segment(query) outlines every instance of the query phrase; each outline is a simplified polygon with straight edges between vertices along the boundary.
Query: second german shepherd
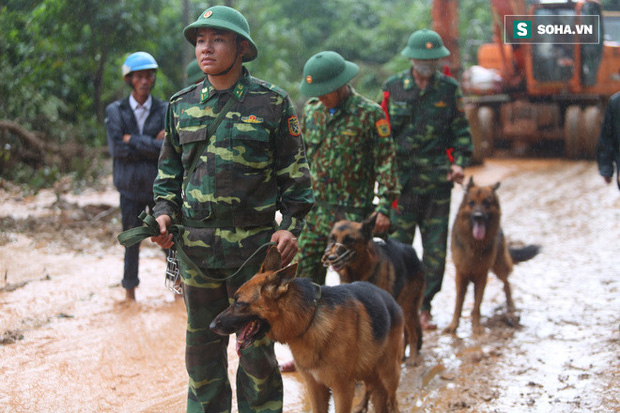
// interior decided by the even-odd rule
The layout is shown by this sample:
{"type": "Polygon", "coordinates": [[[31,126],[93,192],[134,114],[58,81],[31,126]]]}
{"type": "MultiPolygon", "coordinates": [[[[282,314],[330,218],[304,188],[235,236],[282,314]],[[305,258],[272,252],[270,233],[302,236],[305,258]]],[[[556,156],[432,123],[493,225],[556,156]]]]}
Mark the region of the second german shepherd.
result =
{"type": "Polygon", "coordinates": [[[418,352],[422,345],[422,332],[419,315],[419,310],[422,302],[425,283],[423,267],[412,246],[394,240],[380,241],[373,240],[372,232],[375,225],[376,214],[361,223],[345,220],[341,220],[335,223],[328,237],[328,244],[322,259],[325,266],[330,265],[339,275],[342,282],[347,283],[358,281],[368,281],[385,290],[393,296],[401,307],[405,318],[405,345],[410,344],[410,360],[416,361],[418,352]]]}
{"type": "Polygon", "coordinates": [[[475,333],[481,332],[480,321],[480,308],[487,281],[489,269],[503,282],[509,315],[513,313],[515,309],[508,277],[513,268],[513,263],[529,260],[539,253],[539,246],[531,245],[521,248],[508,248],[500,225],[501,209],[496,190],[501,186],[499,182],[491,186],[475,186],[472,176],[468,183],[452,229],[451,249],[454,263],[456,268],[456,302],[452,322],[443,332],[454,333],[458,327],[467,287],[471,281],[474,285],[474,304],[472,312],[472,327],[475,333]]]}
{"type": "Polygon", "coordinates": [[[356,381],[363,381],[367,389],[355,411],[360,412],[366,411],[369,398],[377,412],[388,413],[398,412],[396,393],[400,378],[402,353],[403,315],[399,306],[389,294],[370,283],[362,282],[331,287],[318,285],[305,278],[295,278],[296,264],[281,269],[281,255],[275,247],[271,246],[259,272],[236,291],[233,304],[215,318],[210,327],[215,332],[222,335],[237,333],[237,347],[239,351],[265,335],[275,341],[288,344],[298,371],[305,381],[314,413],[327,413],[329,404],[330,388],[333,393],[336,413],[351,413],[356,381]]]}

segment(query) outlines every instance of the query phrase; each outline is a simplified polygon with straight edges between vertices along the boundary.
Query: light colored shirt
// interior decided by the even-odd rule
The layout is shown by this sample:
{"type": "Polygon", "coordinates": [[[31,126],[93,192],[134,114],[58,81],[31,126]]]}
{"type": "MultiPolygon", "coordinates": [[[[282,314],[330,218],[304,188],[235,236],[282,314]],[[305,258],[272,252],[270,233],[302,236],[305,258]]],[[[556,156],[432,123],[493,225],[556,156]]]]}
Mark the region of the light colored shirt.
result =
{"type": "Polygon", "coordinates": [[[129,100],[130,105],[132,109],[138,125],[140,133],[141,135],[143,132],[143,128],[145,121],[149,114],[152,103],[152,99],[151,94],[143,105],[136,101],[132,94],[130,95],[129,100]]]}

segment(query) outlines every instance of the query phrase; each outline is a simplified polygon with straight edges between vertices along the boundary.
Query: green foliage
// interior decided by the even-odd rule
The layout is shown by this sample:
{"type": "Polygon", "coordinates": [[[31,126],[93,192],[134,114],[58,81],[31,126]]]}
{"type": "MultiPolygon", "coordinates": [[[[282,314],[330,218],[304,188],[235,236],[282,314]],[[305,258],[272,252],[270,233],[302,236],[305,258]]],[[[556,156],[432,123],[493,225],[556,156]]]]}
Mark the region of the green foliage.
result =
{"type": "Polygon", "coordinates": [[[459,31],[460,35],[461,67],[466,68],[477,63],[476,55],[478,48],[481,44],[493,42],[492,12],[491,14],[490,0],[469,0],[467,1],[461,1],[459,13],[459,31]]]}
{"type": "MultiPolygon", "coordinates": [[[[360,73],[352,82],[359,92],[373,99],[378,99],[381,85],[391,74],[409,67],[409,62],[399,54],[411,33],[420,28],[431,27],[431,0],[415,1],[389,0],[276,0],[269,1],[239,0],[212,2],[194,0],[4,0],[0,9],[0,117],[16,121],[27,129],[44,133],[50,141],[61,145],[68,142],[96,147],[105,146],[106,140],[103,118],[105,106],[131,92],[121,77],[121,65],[128,54],[140,49],[152,53],[160,66],[153,95],[165,100],[184,86],[185,66],[194,57],[193,49],[183,37],[182,30],[204,10],[215,4],[224,4],[238,9],[247,17],[259,52],[258,59],[247,66],[253,75],[274,83],[288,91],[299,108],[305,100],[298,90],[304,64],[312,55],[323,50],[334,50],[360,65],[360,73]],[[184,22],[184,9],[188,16],[184,22]]],[[[461,0],[461,51],[465,65],[472,63],[478,44],[490,40],[491,26],[489,0],[461,0]]],[[[84,169],[89,162],[83,160],[69,165],[47,165],[47,172],[30,171],[32,181],[42,182],[55,177],[54,170],[64,171],[67,167],[87,179],[90,173],[84,169]]],[[[0,132],[0,147],[16,139],[0,132]]],[[[25,170],[13,173],[22,181],[27,180],[25,170]]],[[[10,156],[10,151],[4,149],[0,156],[10,156]]],[[[0,161],[0,171],[4,177],[9,171],[4,171],[0,161]]]]}

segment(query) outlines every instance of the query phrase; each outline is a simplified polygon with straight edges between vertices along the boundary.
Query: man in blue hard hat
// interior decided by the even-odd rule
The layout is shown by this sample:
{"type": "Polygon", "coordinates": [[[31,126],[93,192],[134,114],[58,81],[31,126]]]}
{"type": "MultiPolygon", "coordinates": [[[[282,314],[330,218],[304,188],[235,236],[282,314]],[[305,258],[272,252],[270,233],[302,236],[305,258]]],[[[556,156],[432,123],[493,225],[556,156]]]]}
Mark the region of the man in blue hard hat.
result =
{"type": "MultiPolygon", "coordinates": [[[[105,120],[109,150],[113,158],[113,176],[114,184],[120,193],[120,201],[123,231],[142,225],[138,217],[141,212],[154,206],[152,186],[156,176],[158,159],[165,133],[164,122],[167,104],[153,97],[151,91],[155,83],[158,65],[154,58],[148,53],[140,51],[133,53],[127,57],[122,67],[122,74],[126,83],[133,89],[128,97],[114,102],[107,106],[105,120]]],[[[135,289],[139,283],[138,273],[139,265],[139,244],[125,248],[124,273],[122,283],[128,301],[135,301],[135,289]]]]}

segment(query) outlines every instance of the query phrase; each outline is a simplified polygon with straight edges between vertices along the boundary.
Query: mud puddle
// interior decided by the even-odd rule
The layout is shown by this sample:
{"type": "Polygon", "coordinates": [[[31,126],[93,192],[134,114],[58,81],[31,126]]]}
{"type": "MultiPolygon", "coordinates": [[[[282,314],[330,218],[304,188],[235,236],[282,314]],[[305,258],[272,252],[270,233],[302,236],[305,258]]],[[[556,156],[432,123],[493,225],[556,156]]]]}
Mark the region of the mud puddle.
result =
{"type": "MultiPolygon", "coordinates": [[[[449,255],[443,287],[433,302],[433,314],[440,330],[425,334],[418,367],[404,366],[399,392],[400,412],[608,412],[620,410],[620,299],[620,257],[617,246],[620,239],[620,195],[615,187],[603,183],[593,162],[531,159],[489,159],[484,166],[467,169],[481,185],[502,181],[499,193],[503,209],[503,228],[510,242],[541,244],[543,251],[534,260],[517,265],[510,279],[520,321],[516,326],[506,322],[502,284],[491,274],[482,307],[484,334],[473,336],[469,316],[473,303],[472,293],[468,293],[457,335],[441,334],[450,321],[454,304],[454,269],[449,255]]],[[[163,285],[164,257],[160,250],[145,242],[141,252],[140,284],[136,304],[125,304],[119,283],[122,272],[123,251],[114,238],[121,228],[117,193],[112,189],[60,196],[45,191],[32,198],[0,190],[0,378],[0,412],[184,412],[187,378],[184,366],[185,308],[163,285]]],[[[285,412],[310,412],[298,374],[284,374],[285,412]]],[[[283,362],[291,358],[286,346],[277,346],[278,358],[283,362]]],[[[462,196],[461,187],[454,189],[452,217],[462,196]]],[[[231,350],[230,374],[236,370],[236,358],[231,350]]],[[[419,236],[414,245],[420,254],[419,236]]],[[[332,273],[329,282],[337,282],[332,273]]]]}

